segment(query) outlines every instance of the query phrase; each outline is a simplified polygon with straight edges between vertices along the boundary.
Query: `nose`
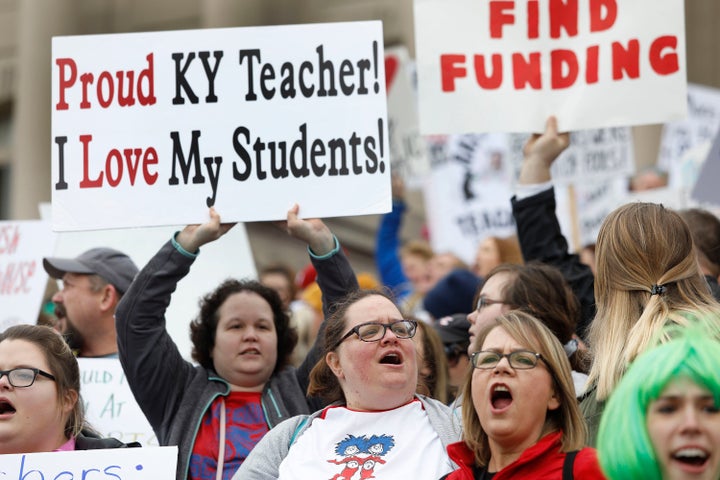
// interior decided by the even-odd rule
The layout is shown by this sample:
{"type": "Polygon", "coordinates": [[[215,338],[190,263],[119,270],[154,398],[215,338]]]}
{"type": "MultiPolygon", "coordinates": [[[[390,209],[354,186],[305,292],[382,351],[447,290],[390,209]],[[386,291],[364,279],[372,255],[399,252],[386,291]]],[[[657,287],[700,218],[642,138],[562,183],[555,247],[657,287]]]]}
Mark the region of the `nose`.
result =
{"type": "Polygon", "coordinates": [[[471,313],[467,314],[467,319],[470,324],[473,325],[475,324],[475,321],[478,313],[477,310],[473,310],[471,313]]]}
{"type": "Polygon", "coordinates": [[[386,327],[382,338],[381,339],[381,343],[397,342],[399,339],[396,335],[392,330],[391,328],[387,327],[386,327]]]}
{"type": "Polygon", "coordinates": [[[503,356],[493,370],[494,373],[514,373],[515,371],[510,365],[508,356],[503,356]]]}
{"type": "Polygon", "coordinates": [[[62,301],[62,290],[58,290],[52,297],[51,300],[55,303],[61,303],[62,301]]]}
{"type": "Polygon", "coordinates": [[[700,427],[699,414],[698,409],[693,405],[688,405],[685,409],[683,416],[683,422],[680,430],[684,433],[694,433],[698,431],[700,427]]]}
{"type": "Polygon", "coordinates": [[[249,327],[244,329],[243,334],[243,340],[246,341],[253,341],[258,339],[258,332],[256,328],[254,327],[249,327]]]}
{"type": "Polygon", "coordinates": [[[12,388],[12,386],[9,381],[8,375],[7,373],[3,373],[1,374],[0,375],[0,389],[8,389],[12,388]]]}

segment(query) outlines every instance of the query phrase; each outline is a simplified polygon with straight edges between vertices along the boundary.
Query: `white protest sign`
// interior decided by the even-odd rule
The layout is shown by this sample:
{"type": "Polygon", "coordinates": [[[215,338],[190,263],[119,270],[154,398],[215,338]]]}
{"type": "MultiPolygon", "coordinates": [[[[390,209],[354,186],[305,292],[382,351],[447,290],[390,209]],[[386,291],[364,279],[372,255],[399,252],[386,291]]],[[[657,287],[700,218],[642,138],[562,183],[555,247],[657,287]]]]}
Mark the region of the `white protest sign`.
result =
{"type": "Polygon", "coordinates": [[[542,131],[547,116],[556,114],[561,131],[662,122],[683,117],[686,112],[686,67],[683,0],[579,0],[559,2],[554,0],[490,1],[464,0],[415,0],[415,23],[419,93],[420,128],[422,133],[507,132],[542,131]]]}
{"type": "Polygon", "coordinates": [[[0,455],[0,477],[4,480],[88,480],[92,479],[139,480],[174,480],[176,475],[177,455],[177,446],[147,449],[143,448],[125,448],[82,450],[55,452],[0,455]]]}
{"type": "Polygon", "coordinates": [[[50,223],[46,221],[1,221],[0,226],[0,332],[11,326],[19,324],[36,324],[48,278],[42,266],[42,258],[53,253],[56,238],[51,229],[50,223]]]}
{"type": "MultiPolygon", "coordinates": [[[[240,223],[236,225],[218,240],[202,247],[201,252],[187,276],[181,280],[172,296],[166,315],[166,327],[184,357],[190,360],[191,344],[189,337],[189,324],[199,311],[198,304],[199,298],[214,289],[219,283],[228,278],[257,278],[257,273],[244,224],[240,223]]],[[[173,234],[183,227],[153,227],[147,228],[90,231],[80,232],[63,232],[58,234],[57,247],[52,256],[74,258],[86,250],[100,246],[115,248],[130,256],[140,270],[173,234]]]]}
{"type": "Polygon", "coordinates": [[[227,221],[281,220],[293,203],[301,203],[305,217],[328,217],[389,212],[391,205],[382,24],[378,21],[329,24],[236,28],[52,38],[52,221],[54,230],[68,231],[197,223],[206,217],[208,206],[215,206],[227,221]]]}
{"type": "Polygon", "coordinates": [[[425,205],[431,234],[430,239],[434,252],[453,252],[469,265],[474,262],[477,246],[487,236],[507,237],[516,233],[510,202],[512,191],[510,187],[511,167],[508,157],[508,140],[506,135],[482,135],[449,136],[443,150],[439,147],[440,138],[434,138],[435,152],[446,151],[444,162],[435,159],[432,170],[424,189],[425,205]]]}
{"type": "Polygon", "coordinates": [[[414,69],[406,47],[395,47],[385,50],[385,71],[387,88],[388,116],[388,126],[392,169],[393,173],[403,178],[405,185],[411,188],[420,186],[423,178],[429,173],[429,163],[427,157],[427,150],[423,138],[419,132],[416,86],[413,80],[414,69]]]}
{"type": "Polygon", "coordinates": [[[716,207],[720,206],[720,191],[717,184],[720,177],[720,130],[716,136],[709,150],[707,157],[702,165],[698,179],[691,192],[692,199],[698,202],[710,204],[716,207]]]}
{"type": "Polygon", "coordinates": [[[694,147],[707,142],[712,142],[720,127],[720,90],[695,84],[689,84],[687,95],[688,114],[686,119],[665,124],[663,128],[657,165],[669,172],[669,186],[677,188],[691,189],[693,185],[686,182],[688,176],[684,169],[683,154],[694,147]]]}
{"type": "MultiPolygon", "coordinates": [[[[551,170],[552,179],[555,184],[561,185],[572,183],[584,183],[618,177],[626,177],[631,175],[635,172],[632,134],[631,129],[626,127],[609,128],[575,131],[570,133],[570,144],[553,163],[551,170]]],[[[510,134],[510,154],[515,170],[519,173],[523,159],[523,147],[530,134],[510,134]]]]}
{"type": "Polygon", "coordinates": [[[81,396],[85,406],[86,418],[89,424],[105,437],[113,437],[125,443],[132,442],[139,442],[143,446],[158,446],[158,441],[150,425],[136,401],[127,382],[119,360],[108,358],[82,358],[78,359],[81,377],[81,396]]]}

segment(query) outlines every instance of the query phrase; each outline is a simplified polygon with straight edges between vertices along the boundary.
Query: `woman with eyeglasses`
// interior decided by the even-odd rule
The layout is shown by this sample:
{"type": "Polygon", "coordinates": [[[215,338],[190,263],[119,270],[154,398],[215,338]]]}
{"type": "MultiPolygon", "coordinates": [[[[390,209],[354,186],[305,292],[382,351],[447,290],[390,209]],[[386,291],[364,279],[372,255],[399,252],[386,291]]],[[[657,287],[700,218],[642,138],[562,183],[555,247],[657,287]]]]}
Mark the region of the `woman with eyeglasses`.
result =
{"type": "Polygon", "coordinates": [[[586,427],[575,398],[569,362],[563,347],[557,339],[540,321],[523,312],[511,311],[492,320],[477,334],[471,360],[472,368],[469,372],[463,392],[465,400],[462,405],[463,441],[448,446],[449,457],[461,467],[443,478],[448,480],[565,479],[603,479],[594,450],[585,446],[586,427]]]}
{"type": "Polygon", "coordinates": [[[578,302],[570,287],[560,272],[554,267],[536,262],[530,262],[523,265],[504,264],[494,269],[489,273],[476,298],[476,309],[466,317],[471,324],[469,331],[471,342],[468,354],[472,354],[475,336],[499,315],[516,309],[533,316],[542,322],[556,336],[563,346],[570,362],[576,394],[579,398],[585,388],[589,366],[589,356],[582,342],[576,333],[576,329],[580,315],[578,302]]]}
{"type": "Polygon", "coordinates": [[[80,375],[77,361],[67,344],[51,327],[34,325],[16,325],[0,333],[0,454],[10,454],[123,447],[128,446],[113,438],[101,438],[85,423],[83,407],[80,397],[80,375]]]}
{"type": "MultiPolygon", "coordinates": [[[[166,329],[165,311],[178,282],[186,275],[200,253],[200,248],[224,235],[233,225],[221,223],[219,213],[210,208],[210,219],[202,225],[188,225],[165,244],[139,273],[118,306],[116,314],[120,360],[136,400],[156,433],[161,445],[178,445],[177,478],[182,480],[229,479],[264,435],[292,416],[311,412],[323,406],[320,400],[306,396],[309,373],[319,356],[314,346],[298,369],[291,366],[291,356],[298,337],[277,292],[253,280],[227,279],[202,298],[199,312],[190,325],[194,364],[184,359],[166,329]]],[[[358,287],[356,278],[334,235],[321,220],[299,218],[299,208],[297,204],[288,211],[287,229],[290,234],[306,243],[323,293],[324,308],[330,308],[339,297],[358,287]]]]}
{"type": "Polygon", "coordinates": [[[328,321],[322,338],[324,355],[312,370],[309,393],[323,398],[332,405],[309,415],[299,416],[282,423],[263,438],[233,478],[237,480],[388,478],[435,479],[453,470],[445,450],[448,444],[459,439],[460,427],[454,423],[450,409],[441,402],[415,394],[418,375],[418,361],[414,339],[417,329],[416,321],[402,318],[400,310],[387,295],[379,291],[361,290],[348,295],[328,321]]]}

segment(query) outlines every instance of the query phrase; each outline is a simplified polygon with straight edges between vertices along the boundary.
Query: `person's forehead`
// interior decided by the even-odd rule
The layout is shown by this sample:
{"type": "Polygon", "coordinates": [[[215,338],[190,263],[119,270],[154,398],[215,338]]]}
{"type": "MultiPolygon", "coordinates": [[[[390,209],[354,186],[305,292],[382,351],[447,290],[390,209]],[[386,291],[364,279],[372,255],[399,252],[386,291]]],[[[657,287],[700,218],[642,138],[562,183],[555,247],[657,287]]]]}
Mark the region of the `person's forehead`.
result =
{"type": "Polygon", "coordinates": [[[370,295],[359,300],[349,307],[346,314],[347,322],[349,326],[353,326],[362,323],[377,321],[385,322],[390,319],[401,319],[402,316],[399,310],[390,300],[383,296],[379,295],[370,295]]]}
{"type": "Polygon", "coordinates": [[[0,344],[0,369],[4,370],[13,368],[19,366],[28,366],[48,370],[47,362],[41,348],[34,343],[26,340],[18,339],[5,339],[0,344]]]}

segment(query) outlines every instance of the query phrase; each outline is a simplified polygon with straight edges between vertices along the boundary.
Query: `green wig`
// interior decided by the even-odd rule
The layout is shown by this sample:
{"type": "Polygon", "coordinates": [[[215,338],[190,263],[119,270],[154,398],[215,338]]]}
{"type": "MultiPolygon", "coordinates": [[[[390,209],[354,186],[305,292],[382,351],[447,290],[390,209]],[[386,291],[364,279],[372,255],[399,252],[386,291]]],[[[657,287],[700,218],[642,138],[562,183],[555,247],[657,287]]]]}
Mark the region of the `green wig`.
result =
{"type": "Polygon", "coordinates": [[[713,396],[716,405],[720,405],[720,342],[701,327],[687,327],[670,332],[671,340],[640,355],[632,364],[609,399],[602,416],[598,432],[597,451],[601,467],[608,480],[633,479],[662,480],[662,472],[647,429],[647,411],[650,403],[658,399],[668,384],[678,378],[686,378],[710,391],[713,396]]]}

